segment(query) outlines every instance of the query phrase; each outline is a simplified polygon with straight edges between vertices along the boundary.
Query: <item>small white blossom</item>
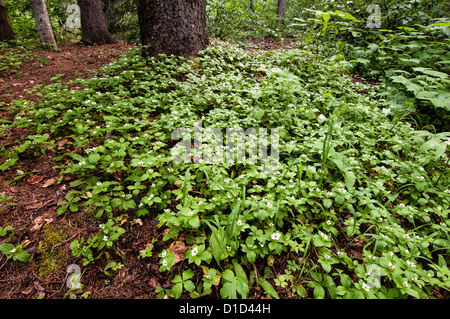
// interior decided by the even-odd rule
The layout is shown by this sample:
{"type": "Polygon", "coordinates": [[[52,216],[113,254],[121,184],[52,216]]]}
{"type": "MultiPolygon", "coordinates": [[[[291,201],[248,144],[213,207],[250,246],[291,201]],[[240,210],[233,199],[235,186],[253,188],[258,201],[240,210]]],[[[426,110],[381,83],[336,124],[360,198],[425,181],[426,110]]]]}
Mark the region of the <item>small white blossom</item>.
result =
{"type": "Polygon", "coordinates": [[[271,239],[275,240],[279,240],[281,238],[281,234],[277,233],[273,233],[271,236],[271,239]]]}
{"type": "Polygon", "coordinates": [[[191,250],[191,255],[194,256],[198,254],[198,249],[199,248],[195,247],[191,250]]]}
{"type": "Polygon", "coordinates": [[[366,291],[368,292],[370,288],[366,283],[363,283],[362,288],[366,291]]]}

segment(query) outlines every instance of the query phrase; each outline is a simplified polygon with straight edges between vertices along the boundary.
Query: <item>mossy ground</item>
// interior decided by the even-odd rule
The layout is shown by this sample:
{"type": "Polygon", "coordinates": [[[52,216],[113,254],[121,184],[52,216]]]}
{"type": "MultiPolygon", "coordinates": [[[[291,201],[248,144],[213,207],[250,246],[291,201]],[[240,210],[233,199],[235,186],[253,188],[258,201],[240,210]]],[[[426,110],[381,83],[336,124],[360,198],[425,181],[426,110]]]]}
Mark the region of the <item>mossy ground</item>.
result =
{"type": "Polygon", "coordinates": [[[59,225],[54,224],[50,223],[45,225],[43,231],[43,235],[42,239],[39,243],[38,251],[41,255],[38,263],[39,273],[40,278],[44,279],[50,274],[54,271],[59,269],[66,264],[64,256],[60,246],[55,246],[67,239],[67,234],[65,230],[59,225]]]}

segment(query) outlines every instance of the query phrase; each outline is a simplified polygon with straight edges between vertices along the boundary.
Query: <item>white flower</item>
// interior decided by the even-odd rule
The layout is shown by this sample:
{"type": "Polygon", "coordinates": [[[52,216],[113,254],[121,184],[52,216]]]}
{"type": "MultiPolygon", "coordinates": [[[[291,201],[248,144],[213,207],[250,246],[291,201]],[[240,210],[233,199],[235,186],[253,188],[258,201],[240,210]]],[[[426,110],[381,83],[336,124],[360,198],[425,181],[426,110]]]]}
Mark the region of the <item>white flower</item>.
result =
{"type": "Polygon", "coordinates": [[[162,258],[166,257],[167,253],[166,250],[164,250],[161,255],[162,258]]]}
{"type": "Polygon", "coordinates": [[[406,280],[404,283],[403,281],[403,286],[408,287],[409,287],[408,283],[406,280]]]}
{"type": "Polygon", "coordinates": [[[238,220],[237,223],[238,226],[242,226],[243,224],[241,220],[238,220]]]}
{"type": "Polygon", "coordinates": [[[107,241],[108,240],[108,236],[106,234],[103,238],[103,241],[107,241]]]}
{"type": "Polygon", "coordinates": [[[195,247],[191,250],[191,255],[194,256],[198,254],[198,249],[199,248],[195,247]]]}
{"type": "Polygon", "coordinates": [[[192,216],[193,214],[193,212],[191,211],[187,213],[188,216],[192,216]]]}
{"type": "Polygon", "coordinates": [[[272,208],[274,206],[269,202],[268,201],[267,206],[268,208],[272,208]]]}
{"type": "Polygon", "coordinates": [[[271,236],[271,239],[275,240],[279,240],[281,238],[281,234],[277,233],[273,233],[271,236]]]}
{"type": "Polygon", "coordinates": [[[150,194],[148,198],[149,202],[150,201],[153,199],[154,195],[152,194],[150,194]]]}
{"type": "Polygon", "coordinates": [[[406,261],[407,265],[411,267],[415,267],[415,266],[414,262],[406,261]]]}
{"type": "Polygon", "coordinates": [[[100,224],[99,227],[100,229],[104,229],[104,225],[102,224],[100,224]]]}
{"type": "Polygon", "coordinates": [[[393,270],[394,268],[395,270],[395,266],[391,263],[393,262],[389,262],[389,268],[393,270]]]}
{"type": "Polygon", "coordinates": [[[16,248],[14,248],[10,250],[10,253],[15,253],[16,252],[16,248]]]}
{"type": "Polygon", "coordinates": [[[366,291],[368,292],[370,288],[366,283],[363,283],[362,288],[366,291]]]}
{"type": "Polygon", "coordinates": [[[333,224],[332,223],[331,220],[327,220],[326,224],[329,225],[333,224]]]}
{"type": "Polygon", "coordinates": [[[168,261],[164,260],[163,259],[162,264],[164,267],[167,266],[167,262],[168,261]]]}

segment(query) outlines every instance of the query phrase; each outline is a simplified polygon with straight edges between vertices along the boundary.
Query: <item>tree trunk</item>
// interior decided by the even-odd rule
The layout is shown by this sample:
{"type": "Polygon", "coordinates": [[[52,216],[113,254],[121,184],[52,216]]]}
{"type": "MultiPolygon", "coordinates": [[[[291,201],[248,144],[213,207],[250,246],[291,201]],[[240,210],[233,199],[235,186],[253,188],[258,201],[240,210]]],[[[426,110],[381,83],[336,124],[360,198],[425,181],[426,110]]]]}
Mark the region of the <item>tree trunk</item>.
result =
{"type": "Polygon", "coordinates": [[[50,21],[46,7],[45,0],[30,0],[31,5],[32,7],[33,13],[37,28],[40,41],[43,44],[50,44],[56,46],[56,42],[54,36],[50,21]]]}
{"type": "Polygon", "coordinates": [[[14,40],[15,38],[13,30],[11,24],[4,1],[5,0],[0,0],[0,41],[7,41],[14,40]]]}
{"type": "Polygon", "coordinates": [[[206,0],[138,0],[138,17],[142,44],[148,46],[143,51],[143,56],[156,56],[159,54],[171,54],[185,57],[196,56],[198,52],[204,49],[208,46],[209,42],[206,25],[206,0]]]}
{"type": "Polygon", "coordinates": [[[278,7],[277,14],[279,18],[283,18],[285,17],[286,5],[286,0],[278,0],[278,7]]]}
{"type": "Polygon", "coordinates": [[[110,34],[108,30],[105,16],[103,12],[100,0],[77,0],[80,9],[82,32],[82,37],[81,42],[88,45],[97,44],[97,45],[110,44],[118,43],[110,34]]]}

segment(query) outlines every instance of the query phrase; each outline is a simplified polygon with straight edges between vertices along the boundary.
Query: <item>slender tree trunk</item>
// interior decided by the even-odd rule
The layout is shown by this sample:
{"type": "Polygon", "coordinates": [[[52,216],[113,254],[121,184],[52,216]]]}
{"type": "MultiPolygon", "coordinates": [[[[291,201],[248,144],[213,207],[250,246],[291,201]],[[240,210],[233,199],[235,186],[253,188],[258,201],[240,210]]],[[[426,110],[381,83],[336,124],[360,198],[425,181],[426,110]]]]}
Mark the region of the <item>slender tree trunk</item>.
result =
{"type": "Polygon", "coordinates": [[[40,41],[43,44],[50,44],[56,46],[56,42],[55,39],[48,14],[45,2],[44,0],[30,0],[31,5],[32,7],[33,13],[37,28],[40,41]]]}
{"type": "Polygon", "coordinates": [[[148,46],[143,51],[143,56],[156,56],[159,54],[171,54],[185,57],[196,56],[198,52],[206,48],[209,42],[206,25],[206,0],[138,0],[138,15],[142,45],[148,46]]]}
{"type": "Polygon", "coordinates": [[[105,44],[113,44],[118,42],[110,35],[108,30],[105,16],[103,12],[100,0],[77,0],[80,9],[82,32],[82,37],[81,42],[88,45],[96,44],[100,45],[105,44]]]}
{"type": "Polygon", "coordinates": [[[7,41],[14,40],[15,38],[14,34],[9,17],[7,11],[4,0],[0,0],[0,41],[7,41]]]}
{"type": "Polygon", "coordinates": [[[286,0],[278,0],[278,7],[277,14],[279,18],[283,18],[285,17],[286,5],[286,0]]]}

